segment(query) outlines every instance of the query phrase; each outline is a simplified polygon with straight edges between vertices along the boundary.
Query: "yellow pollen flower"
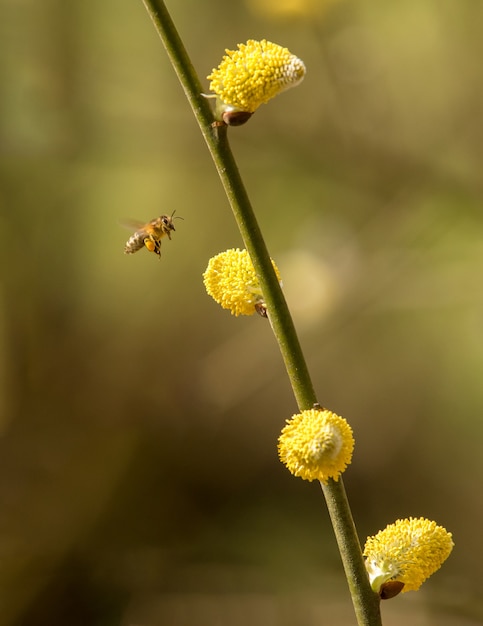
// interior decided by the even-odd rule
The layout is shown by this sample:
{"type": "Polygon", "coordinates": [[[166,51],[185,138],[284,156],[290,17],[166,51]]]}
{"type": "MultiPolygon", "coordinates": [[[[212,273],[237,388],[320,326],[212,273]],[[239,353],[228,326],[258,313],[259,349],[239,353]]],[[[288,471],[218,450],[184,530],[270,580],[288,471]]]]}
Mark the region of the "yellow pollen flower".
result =
{"type": "Polygon", "coordinates": [[[351,461],[354,445],[354,441],[351,428],[345,419],[328,410],[312,409],[293,416],[283,429],[279,438],[278,451],[280,460],[292,474],[310,481],[316,479],[326,484],[330,477],[337,481],[340,475],[351,461]]]}
{"type": "MultiPolygon", "coordinates": [[[[233,315],[253,315],[256,311],[263,315],[264,307],[263,294],[251,260],[247,250],[230,249],[211,258],[207,268],[203,275],[204,283],[207,293],[219,304],[224,308],[230,310],[233,315]]],[[[272,262],[277,278],[281,281],[279,271],[274,262],[272,262]]]]}
{"type": "Polygon", "coordinates": [[[288,49],[267,41],[248,40],[246,44],[238,44],[238,50],[233,51],[227,49],[220,65],[207,77],[210,82],[210,89],[230,111],[253,113],[258,107],[283,91],[300,83],[304,77],[306,69],[304,63],[297,57],[290,53],[288,49]]]}
{"type": "Polygon", "coordinates": [[[374,536],[367,539],[364,550],[364,555],[366,559],[366,566],[373,590],[380,594],[383,598],[392,596],[384,596],[384,586],[398,581],[403,585],[402,592],[417,590],[426,579],[439,569],[451,552],[453,547],[452,535],[433,521],[422,518],[399,519],[374,536]]]}

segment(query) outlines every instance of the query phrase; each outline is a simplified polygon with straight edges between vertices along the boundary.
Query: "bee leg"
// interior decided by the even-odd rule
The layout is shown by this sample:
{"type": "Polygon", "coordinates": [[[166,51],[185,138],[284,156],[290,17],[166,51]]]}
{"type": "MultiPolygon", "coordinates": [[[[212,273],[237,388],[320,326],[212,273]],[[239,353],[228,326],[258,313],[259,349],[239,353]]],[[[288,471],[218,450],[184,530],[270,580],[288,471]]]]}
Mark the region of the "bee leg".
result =
{"type": "Polygon", "coordinates": [[[157,243],[151,236],[144,238],[144,244],[147,249],[151,252],[155,252],[156,254],[157,243]]]}

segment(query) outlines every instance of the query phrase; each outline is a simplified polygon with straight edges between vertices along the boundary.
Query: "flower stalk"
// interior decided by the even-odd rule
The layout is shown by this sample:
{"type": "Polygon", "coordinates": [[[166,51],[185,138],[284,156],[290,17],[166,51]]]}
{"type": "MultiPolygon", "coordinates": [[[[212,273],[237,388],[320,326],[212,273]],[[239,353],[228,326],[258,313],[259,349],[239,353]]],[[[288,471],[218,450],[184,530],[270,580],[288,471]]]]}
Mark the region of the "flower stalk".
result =
{"type": "Polygon", "coordinates": [[[359,557],[361,549],[356,529],[342,479],[335,481],[331,478],[327,484],[320,483],[326,502],[329,514],[336,538],[356,615],[359,626],[381,626],[380,597],[371,589],[364,561],[359,557]]]}
{"type": "MultiPolygon", "coordinates": [[[[143,0],[186,94],[207,144],[230,204],[246,248],[250,256],[261,287],[269,319],[281,352],[299,409],[303,411],[319,406],[312,382],[292,318],[246,190],[228,141],[228,126],[216,122],[208,101],[202,94],[203,89],[178,33],[162,0],[143,0]]],[[[331,478],[322,486],[342,558],[359,626],[380,626],[379,598],[371,589],[354,523],[341,477],[337,482],[331,478]]]]}

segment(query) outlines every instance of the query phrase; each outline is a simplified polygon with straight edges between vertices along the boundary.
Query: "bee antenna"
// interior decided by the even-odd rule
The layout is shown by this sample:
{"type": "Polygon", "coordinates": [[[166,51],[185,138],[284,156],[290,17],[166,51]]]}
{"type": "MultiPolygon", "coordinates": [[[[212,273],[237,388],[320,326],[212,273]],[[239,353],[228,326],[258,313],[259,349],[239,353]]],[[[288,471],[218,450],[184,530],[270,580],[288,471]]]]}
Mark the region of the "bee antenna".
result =
{"type": "Polygon", "coordinates": [[[178,216],[174,217],[174,215],[176,211],[176,208],[171,215],[171,219],[183,219],[181,220],[185,219],[180,216],[178,216]]]}

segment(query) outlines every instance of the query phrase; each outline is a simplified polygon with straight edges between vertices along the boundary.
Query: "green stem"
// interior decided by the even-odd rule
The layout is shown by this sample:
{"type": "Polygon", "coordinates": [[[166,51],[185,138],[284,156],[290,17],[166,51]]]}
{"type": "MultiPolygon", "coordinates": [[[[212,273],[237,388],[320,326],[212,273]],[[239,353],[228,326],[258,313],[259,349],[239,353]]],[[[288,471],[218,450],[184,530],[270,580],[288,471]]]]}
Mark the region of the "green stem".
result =
{"type": "MultiPolygon", "coordinates": [[[[228,142],[227,127],[213,124],[214,118],[207,100],[202,94],[202,86],[168,12],[162,0],[143,0],[191,105],[215,164],[245,244],[260,282],[270,321],[284,361],[299,409],[303,410],[311,408],[317,403],[316,395],[290,312],[276,275],[262,234],[228,142]]],[[[379,601],[370,587],[355,527],[342,482],[338,482],[330,481],[323,489],[341,554],[359,626],[380,626],[379,601]]]]}
{"type": "Polygon", "coordinates": [[[342,478],[338,482],[329,480],[327,485],[320,483],[324,494],[343,564],[359,626],[381,626],[380,603],[379,596],[372,591],[364,563],[355,525],[347,498],[342,478]]]}
{"type": "Polygon", "coordinates": [[[202,86],[181,39],[163,1],[159,0],[142,0],[154,24],[156,30],[163,43],[190,105],[199,124],[204,137],[211,149],[214,134],[211,127],[213,116],[207,99],[202,96],[202,86]]]}

